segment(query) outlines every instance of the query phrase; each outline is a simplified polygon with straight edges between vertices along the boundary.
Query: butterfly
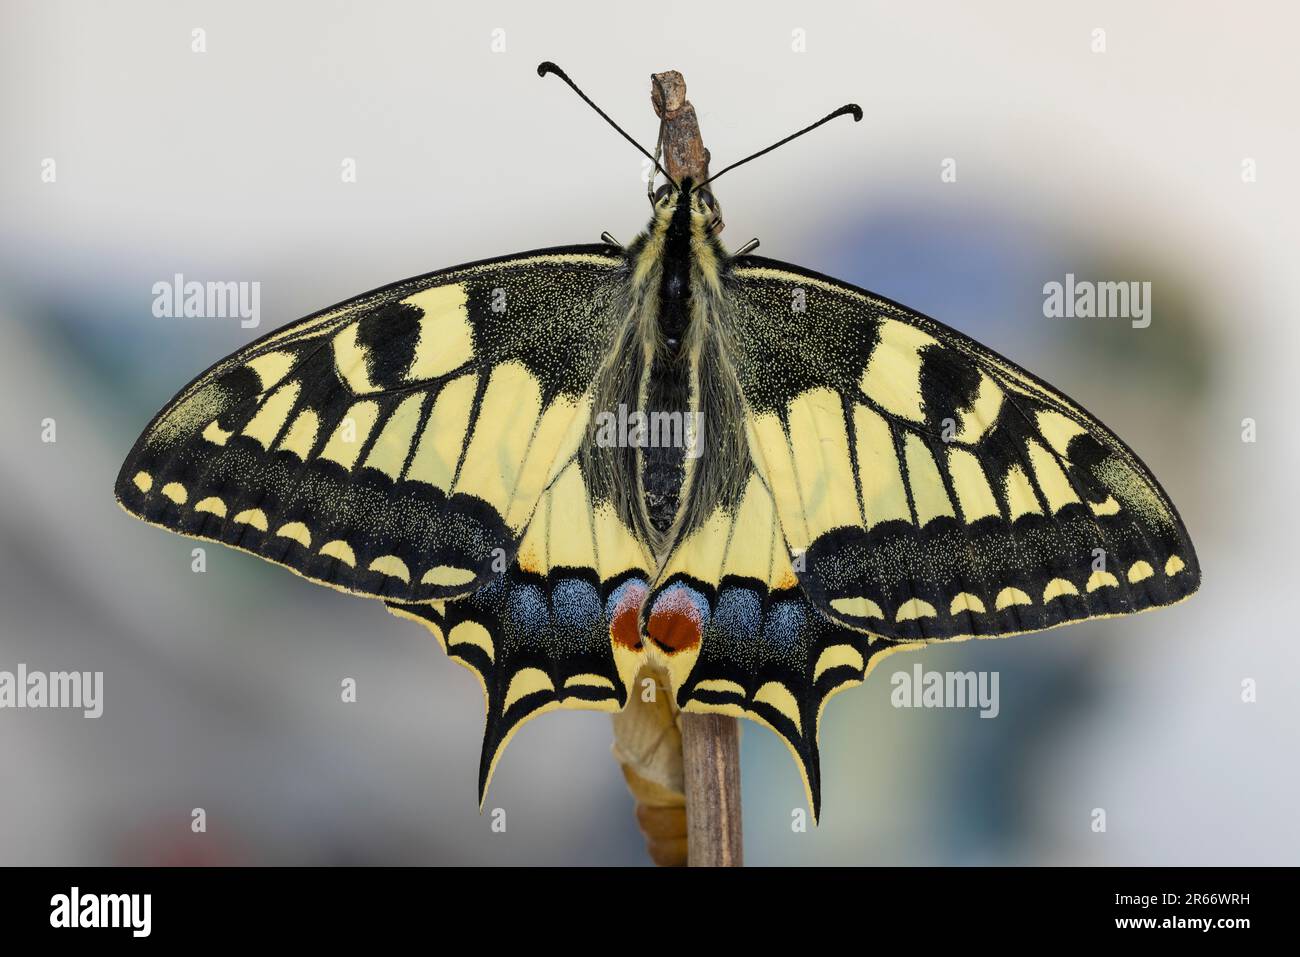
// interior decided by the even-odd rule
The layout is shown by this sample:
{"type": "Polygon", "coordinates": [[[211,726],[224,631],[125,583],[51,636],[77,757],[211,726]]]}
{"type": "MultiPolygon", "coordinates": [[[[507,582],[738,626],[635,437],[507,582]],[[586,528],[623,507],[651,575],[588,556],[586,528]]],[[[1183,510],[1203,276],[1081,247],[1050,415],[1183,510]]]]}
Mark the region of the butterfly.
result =
{"type": "MultiPolygon", "coordinates": [[[[1183,522],[1153,475],[1124,443],[1073,400],[960,332],[878,295],[800,267],[724,248],[717,234],[721,214],[707,182],[667,181],[653,194],[650,224],[634,242],[555,247],[446,269],[372,291],[274,331],[203,371],[154,418],[126,458],[114,491],[129,514],[172,531],[244,550],[327,586],[382,601],[392,613],[427,626],[449,656],[479,676],[486,698],[486,724],[479,773],[480,804],[504,746],[524,721],[557,707],[621,711],[645,667],[662,674],[680,710],[742,716],[772,728],[794,753],[814,815],[820,814],[819,720],[829,697],[862,681],[886,654],[935,642],[1005,636],[1175,604],[1198,589],[1200,568],[1183,522]]],[[[556,74],[592,104],[553,63],[538,70],[556,74]]],[[[844,107],[803,132],[858,107],[844,107]]]]}

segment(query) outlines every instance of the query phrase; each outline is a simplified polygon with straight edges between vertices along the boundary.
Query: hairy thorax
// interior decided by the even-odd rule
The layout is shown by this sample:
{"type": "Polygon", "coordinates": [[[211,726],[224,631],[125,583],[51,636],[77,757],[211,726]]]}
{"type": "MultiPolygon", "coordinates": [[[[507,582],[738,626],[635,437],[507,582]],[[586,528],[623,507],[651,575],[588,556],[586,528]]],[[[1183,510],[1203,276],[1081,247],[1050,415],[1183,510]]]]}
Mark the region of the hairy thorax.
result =
{"type": "Polygon", "coordinates": [[[725,311],[726,253],[707,229],[708,213],[689,197],[677,204],[662,199],[648,228],[628,249],[628,267],[632,275],[627,324],[596,387],[594,409],[629,425],[617,433],[618,442],[592,442],[586,457],[590,471],[607,476],[600,484],[611,493],[623,518],[644,536],[661,559],[680,537],[702,524],[719,506],[733,502],[739,495],[737,476],[747,475],[748,454],[744,435],[737,431],[741,401],[727,344],[729,319],[725,311]],[[637,490],[634,494],[617,495],[620,488],[637,490]]]}

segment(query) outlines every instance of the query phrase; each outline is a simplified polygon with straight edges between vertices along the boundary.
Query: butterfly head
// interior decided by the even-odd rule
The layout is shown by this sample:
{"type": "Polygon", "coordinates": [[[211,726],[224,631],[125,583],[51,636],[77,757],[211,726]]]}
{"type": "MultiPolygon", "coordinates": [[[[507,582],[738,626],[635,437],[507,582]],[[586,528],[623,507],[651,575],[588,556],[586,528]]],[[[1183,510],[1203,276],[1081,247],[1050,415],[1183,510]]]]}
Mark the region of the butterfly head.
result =
{"type": "Polygon", "coordinates": [[[693,226],[697,226],[708,234],[716,234],[722,230],[723,224],[720,206],[713,194],[707,187],[695,188],[689,176],[679,184],[668,182],[662,184],[654,194],[652,201],[656,220],[669,220],[675,215],[687,216],[693,226]]]}

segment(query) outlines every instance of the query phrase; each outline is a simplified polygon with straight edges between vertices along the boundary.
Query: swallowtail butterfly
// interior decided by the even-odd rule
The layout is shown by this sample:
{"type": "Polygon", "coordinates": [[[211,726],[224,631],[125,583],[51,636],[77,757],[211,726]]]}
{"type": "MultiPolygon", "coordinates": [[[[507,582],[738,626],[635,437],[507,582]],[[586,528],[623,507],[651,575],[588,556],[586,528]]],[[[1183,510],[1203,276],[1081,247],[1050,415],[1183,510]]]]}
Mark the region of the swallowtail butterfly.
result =
{"type": "Polygon", "coordinates": [[[127,512],[169,530],[242,549],[324,585],[383,601],[392,613],[426,625],[450,657],[480,676],[488,711],[478,780],[481,801],[503,746],[523,721],[553,708],[622,710],[644,665],[661,669],[680,709],[744,716],[772,728],[796,754],[814,814],[819,810],[818,720],[830,696],[861,681],[887,653],[932,642],[1011,635],[1173,604],[1195,592],[1201,576],[1193,546],[1170,500],[1136,454],[1076,402],[963,334],[894,302],[810,270],[722,247],[715,203],[705,183],[667,182],[652,199],[653,217],[636,241],[552,248],[446,269],[369,292],[274,331],[201,373],[154,418],[127,457],[114,491],[127,512]]]}

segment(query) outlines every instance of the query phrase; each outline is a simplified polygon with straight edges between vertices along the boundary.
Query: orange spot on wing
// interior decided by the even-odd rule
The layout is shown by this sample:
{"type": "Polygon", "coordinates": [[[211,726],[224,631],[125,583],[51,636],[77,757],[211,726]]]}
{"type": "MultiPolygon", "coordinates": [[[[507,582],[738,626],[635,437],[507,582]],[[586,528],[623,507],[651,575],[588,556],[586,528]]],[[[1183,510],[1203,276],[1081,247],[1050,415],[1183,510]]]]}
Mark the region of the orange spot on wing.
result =
{"type": "Polygon", "coordinates": [[[674,653],[698,647],[701,641],[702,609],[703,597],[683,586],[674,586],[661,593],[654,603],[647,625],[647,633],[661,648],[674,653]]]}
{"type": "Polygon", "coordinates": [[[632,650],[639,650],[642,645],[639,626],[639,613],[646,595],[646,587],[629,587],[621,598],[615,609],[610,626],[611,639],[616,643],[632,650]]]}
{"type": "Polygon", "coordinates": [[[792,569],[786,569],[781,578],[771,586],[771,591],[778,591],[795,588],[798,584],[797,577],[792,569]]]}
{"type": "Polygon", "coordinates": [[[697,646],[701,640],[700,626],[694,612],[670,607],[662,610],[657,609],[651,614],[647,627],[648,634],[656,643],[673,652],[678,652],[697,646]]]}
{"type": "Polygon", "coordinates": [[[521,571],[542,575],[542,566],[539,557],[534,549],[530,548],[526,551],[521,549],[518,553],[516,559],[516,563],[521,571]]]}

